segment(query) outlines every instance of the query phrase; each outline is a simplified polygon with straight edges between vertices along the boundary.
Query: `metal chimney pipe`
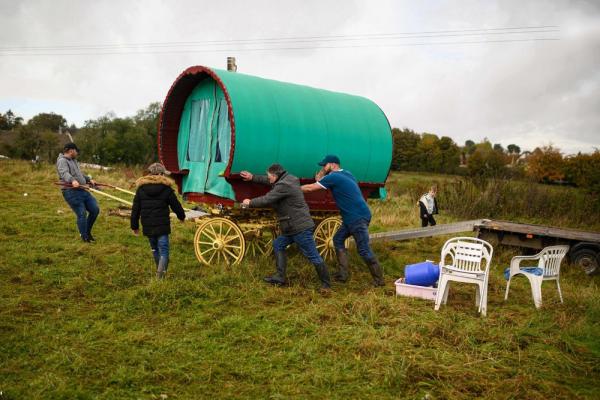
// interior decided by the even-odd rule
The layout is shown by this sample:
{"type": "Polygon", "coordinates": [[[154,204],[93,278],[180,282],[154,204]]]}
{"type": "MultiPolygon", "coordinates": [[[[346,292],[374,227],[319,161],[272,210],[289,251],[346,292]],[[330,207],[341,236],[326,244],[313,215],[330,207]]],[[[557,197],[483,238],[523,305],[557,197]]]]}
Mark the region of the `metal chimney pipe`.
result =
{"type": "Polygon", "coordinates": [[[229,71],[236,72],[237,70],[236,60],[235,57],[227,57],[227,70],[229,71]]]}

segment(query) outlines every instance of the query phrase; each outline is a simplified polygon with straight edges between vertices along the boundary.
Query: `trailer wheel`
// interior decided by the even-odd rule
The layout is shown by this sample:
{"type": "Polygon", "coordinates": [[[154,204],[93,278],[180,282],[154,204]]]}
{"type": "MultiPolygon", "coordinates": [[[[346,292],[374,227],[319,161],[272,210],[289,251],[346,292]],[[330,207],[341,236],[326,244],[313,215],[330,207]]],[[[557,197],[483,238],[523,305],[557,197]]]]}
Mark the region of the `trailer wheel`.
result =
{"type": "Polygon", "coordinates": [[[598,253],[594,250],[589,248],[582,248],[575,251],[570,257],[573,263],[582,268],[587,275],[594,275],[600,273],[600,262],[598,253]]]}
{"type": "Polygon", "coordinates": [[[229,265],[235,265],[240,263],[243,258],[245,251],[245,241],[242,232],[238,226],[230,220],[223,218],[211,218],[199,225],[194,238],[194,247],[197,258],[200,262],[206,265],[225,263],[229,265]]]}

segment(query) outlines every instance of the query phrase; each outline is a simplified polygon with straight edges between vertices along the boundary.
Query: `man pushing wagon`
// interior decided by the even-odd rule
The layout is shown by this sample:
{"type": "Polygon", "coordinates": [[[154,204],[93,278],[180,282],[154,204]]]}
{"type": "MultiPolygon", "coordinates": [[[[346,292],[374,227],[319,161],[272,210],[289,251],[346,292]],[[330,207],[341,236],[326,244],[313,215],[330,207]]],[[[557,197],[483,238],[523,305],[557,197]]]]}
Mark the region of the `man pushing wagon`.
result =
{"type": "Polygon", "coordinates": [[[286,283],[287,256],[285,251],[288,246],[295,243],[303,254],[314,266],[321,283],[323,289],[330,289],[330,279],[327,267],[317,249],[313,238],[314,222],[310,215],[309,209],[300,186],[299,179],[285,171],[281,164],[273,164],[267,170],[267,176],[254,175],[247,171],[239,173],[244,180],[262,184],[272,184],[272,188],[266,195],[250,199],[244,199],[243,204],[248,207],[257,208],[273,207],[277,214],[282,234],[274,240],[273,244],[276,261],[276,275],[264,278],[266,282],[276,285],[282,285],[286,283]]]}
{"type": "Polygon", "coordinates": [[[310,192],[322,190],[330,190],[340,211],[342,219],[342,224],[334,236],[333,241],[339,265],[339,270],[333,278],[341,282],[346,282],[349,277],[349,265],[348,252],[345,246],[345,241],[349,236],[353,236],[359,253],[367,265],[372,276],[374,286],[385,286],[383,271],[369,244],[369,234],[368,229],[371,219],[371,213],[357,182],[353,175],[340,167],[340,159],[334,155],[327,155],[318,165],[323,168],[317,174],[315,183],[301,186],[303,192],[310,192]]]}

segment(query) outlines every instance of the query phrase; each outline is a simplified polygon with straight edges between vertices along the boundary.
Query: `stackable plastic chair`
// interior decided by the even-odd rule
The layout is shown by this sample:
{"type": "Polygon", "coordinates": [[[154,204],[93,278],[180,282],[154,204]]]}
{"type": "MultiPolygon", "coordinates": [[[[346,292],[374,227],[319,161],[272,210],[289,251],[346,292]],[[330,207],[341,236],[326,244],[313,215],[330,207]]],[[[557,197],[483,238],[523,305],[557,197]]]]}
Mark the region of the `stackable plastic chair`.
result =
{"type": "Polygon", "coordinates": [[[561,304],[563,301],[559,280],[561,263],[570,248],[566,245],[561,245],[557,246],[552,246],[544,248],[540,253],[532,256],[515,256],[511,261],[510,267],[504,272],[507,279],[507,283],[505,295],[507,301],[511,279],[517,275],[523,275],[529,280],[531,287],[534,302],[536,309],[542,306],[542,295],[541,288],[543,281],[555,280],[556,282],[561,304]],[[534,261],[538,261],[537,267],[530,267],[522,268],[519,264],[523,261],[534,261]]]}
{"type": "Polygon", "coordinates": [[[435,305],[435,310],[439,310],[441,303],[446,304],[447,300],[450,281],[477,284],[476,297],[476,304],[480,313],[485,317],[487,310],[487,289],[489,276],[489,272],[493,251],[493,247],[487,242],[480,239],[469,237],[458,237],[449,240],[445,243],[441,251],[440,270],[436,300],[435,305]]]}

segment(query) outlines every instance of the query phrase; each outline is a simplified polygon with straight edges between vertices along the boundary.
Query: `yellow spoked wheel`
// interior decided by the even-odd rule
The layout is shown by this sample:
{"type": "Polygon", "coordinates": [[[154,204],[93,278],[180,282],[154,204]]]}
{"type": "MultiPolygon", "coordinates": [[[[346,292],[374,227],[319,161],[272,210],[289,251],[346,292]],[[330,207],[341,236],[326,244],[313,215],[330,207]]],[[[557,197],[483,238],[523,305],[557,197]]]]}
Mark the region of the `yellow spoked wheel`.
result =
{"type": "Polygon", "coordinates": [[[330,261],[335,259],[335,250],[333,242],[333,237],[341,225],[341,219],[338,217],[330,217],[323,220],[316,228],[314,233],[314,237],[317,249],[324,260],[330,261]]]}
{"type": "Polygon", "coordinates": [[[276,236],[275,231],[270,229],[252,229],[254,230],[245,231],[244,235],[246,246],[245,254],[253,257],[270,255],[273,251],[273,241],[276,236]]]}
{"type": "Polygon", "coordinates": [[[245,240],[241,230],[236,224],[225,218],[210,218],[201,224],[197,230],[194,239],[194,247],[196,256],[199,261],[206,265],[225,263],[229,265],[235,265],[242,261],[245,251],[245,240]]]}

